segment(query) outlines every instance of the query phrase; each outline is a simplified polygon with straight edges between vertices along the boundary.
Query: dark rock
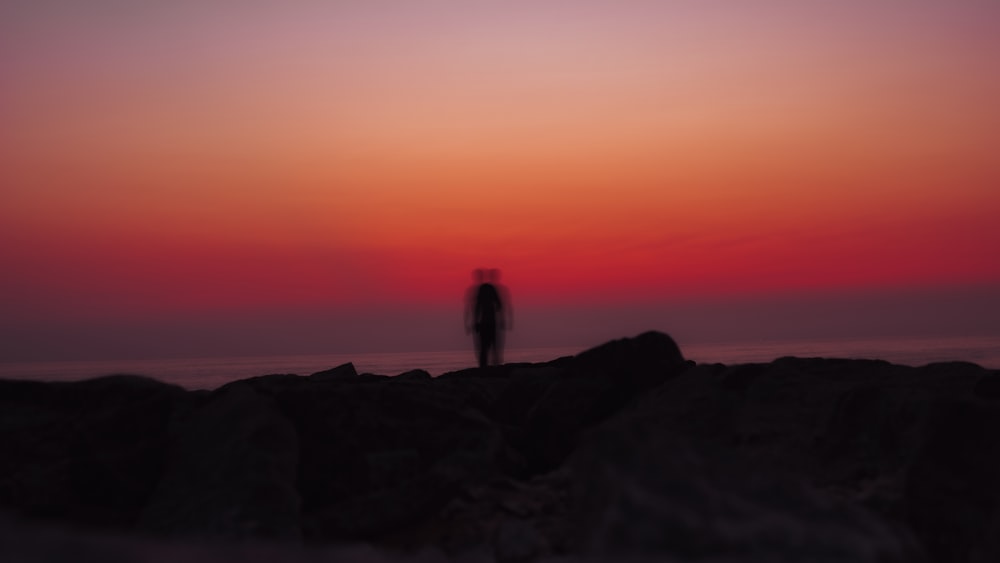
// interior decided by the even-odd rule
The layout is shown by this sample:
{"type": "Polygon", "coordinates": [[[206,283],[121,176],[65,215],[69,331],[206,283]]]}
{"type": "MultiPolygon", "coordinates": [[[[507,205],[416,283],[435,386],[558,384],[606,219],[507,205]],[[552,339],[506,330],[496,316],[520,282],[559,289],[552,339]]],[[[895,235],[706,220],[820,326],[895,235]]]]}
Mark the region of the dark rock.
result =
{"type": "Polygon", "coordinates": [[[971,375],[976,376],[981,375],[984,370],[982,367],[975,363],[960,361],[950,361],[946,362],[933,362],[922,367],[923,370],[948,374],[954,376],[966,376],[971,375]]]}
{"type": "Polygon", "coordinates": [[[981,377],[975,386],[973,392],[976,397],[989,400],[1000,400],[1000,374],[992,373],[992,374],[981,377]]]}
{"type": "Polygon", "coordinates": [[[603,376],[593,376],[584,378],[556,378],[545,390],[532,405],[520,426],[519,449],[527,461],[529,474],[542,473],[556,469],[575,450],[578,435],[587,428],[605,419],[623,406],[631,396],[611,378],[603,376]]]}
{"type": "Polygon", "coordinates": [[[0,505],[30,517],[52,519],[88,527],[124,530],[132,525],[159,480],[166,458],[166,429],[171,411],[188,396],[181,388],[136,376],[111,376],[79,382],[49,383],[0,380],[0,505]]]}
{"type": "Polygon", "coordinates": [[[462,379],[471,378],[475,379],[490,378],[504,378],[508,377],[512,369],[515,369],[513,364],[506,364],[504,365],[470,368],[449,372],[439,375],[436,379],[444,381],[451,379],[462,379]]]}
{"type": "Polygon", "coordinates": [[[527,475],[547,472],[556,468],[574,451],[578,434],[617,412],[639,394],[689,369],[674,341],[664,333],[648,332],[635,337],[613,341],[586,351],[573,358],[544,365],[512,370],[509,383],[493,407],[493,414],[502,424],[509,442],[525,459],[527,475]]]}
{"type": "Polygon", "coordinates": [[[1000,406],[993,402],[953,399],[937,403],[926,425],[926,437],[906,477],[905,491],[909,522],[935,560],[959,563],[997,561],[1000,555],[993,537],[1000,514],[1000,441],[997,434],[1000,424],[1000,406]]]}
{"type": "Polygon", "coordinates": [[[521,368],[512,371],[505,385],[490,408],[495,419],[507,425],[517,425],[523,423],[540,398],[550,391],[552,387],[566,372],[565,368],[546,366],[528,368],[521,368]]]}
{"type": "Polygon", "coordinates": [[[225,539],[260,538],[294,540],[300,537],[299,513],[300,503],[295,484],[298,456],[296,433],[290,422],[277,411],[271,399],[259,394],[246,385],[231,385],[214,393],[205,404],[173,422],[171,429],[172,444],[167,468],[139,523],[139,530],[162,536],[225,539]]]}
{"type": "Polygon", "coordinates": [[[643,430],[657,436],[676,436],[733,455],[757,468],[759,472],[791,475],[825,495],[874,510],[880,517],[899,524],[907,522],[902,480],[922,442],[930,403],[938,397],[967,395],[976,373],[952,372],[940,366],[918,369],[872,361],[785,358],[768,364],[726,367],[702,365],[686,371],[638,397],[614,418],[625,416],[640,420],[643,430]]]}
{"type": "Polygon", "coordinates": [[[197,563],[319,563],[341,562],[360,563],[401,563],[417,561],[421,563],[452,563],[443,554],[425,553],[414,557],[367,545],[339,546],[326,546],[322,549],[283,542],[204,542],[169,540],[142,536],[123,536],[111,534],[96,534],[53,525],[41,525],[11,518],[0,512],[0,559],[5,563],[147,563],[174,562],[197,563]]]}
{"type": "Polygon", "coordinates": [[[836,398],[829,421],[817,437],[821,458],[827,463],[833,465],[850,466],[855,473],[862,471],[868,476],[891,475],[909,461],[920,439],[919,433],[931,396],[892,386],[863,384],[845,391],[836,398]]]}
{"type": "Polygon", "coordinates": [[[651,388],[691,367],[689,363],[685,361],[679,348],[670,336],[660,332],[650,331],[631,338],[615,340],[585,351],[575,357],[574,370],[581,373],[601,373],[613,377],[619,384],[629,386],[638,390],[651,388]]]}
{"type": "Polygon", "coordinates": [[[467,396],[455,385],[438,385],[435,379],[391,378],[309,379],[309,384],[274,389],[273,398],[295,427],[300,447],[297,481],[302,500],[302,513],[307,539],[318,541],[343,540],[372,540],[401,530],[433,515],[456,494],[458,483],[486,478],[496,470],[496,460],[504,446],[498,428],[478,410],[468,404],[467,396]]]}
{"type": "Polygon", "coordinates": [[[975,562],[1000,560],[1000,444],[990,432],[1000,426],[998,374],[959,361],[914,368],[879,361],[784,357],[769,363],[734,366],[692,364],[666,334],[652,332],[602,345],[574,356],[542,364],[510,364],[457,371],[433,378],[423,369],[393,377],[358,373],[350,363],[308,376],[273,374],[227,384],[215,391],[188,392],[143,378],[120,376],[69,384],[0,381],[0,511],[120,532],[131,530],[175,538],[304,540],[314,543],[360,541],[407,550],[438,549],[457,557],[489,554],[501,561],[528,561],[551,557],[693,561],[923,561],[925,550],[937,561],[975,562]]]}
{"type": "Polygon", "coordinates": [[[396,379],[403,380],[429,380],[432,378],[429,372],[425,370],[421,369],[414,369],[402,373],[396,376],[396,379]]]}
{"type": "Polygon", "coordinates": [[[384,450],[367,453],[363,458],[368,471],[369,482],[376,491],[392,487],[399,483],[408,481],[417,473],[421,465],[419,452],[411,447],[397,450],[384,450]]]}
{"type": "Polygon", "coordinates": [[[314,373],[308,377],[321,380],[334,379],[352,379],[358,377],[358,374],[353,364],[349,362],[330,369],[314,373]]]}
{"type": "Polygon", "coordinates": [[[500,478],[487,483],[463,486],[460,494],[450,502],[448,506],[418,531],[424,536],[418,545],[433,545],[456,558],[481,551],[488,546],[498,560],[533,560],[538,557],[571,554],[574,549],[575,531],[571,528],[570,483],[564,470],[550,474],[523,481],[500,478]]]}
{"type": "Polygon", "coordinates": [[[729,390],[745,395],[752,384],[767,372],[769,366],[765,364],[752,364],[738,365],[728,369],[719,363],[711,366],[703,366],[705,369],[710,370],[714,373],[723,373],[723,386],[729,390]]]}
{"type": "Polygon", "coordinates": [[[359,375],[362,379],[373,380],[384,380],[389,379],[393,376],[382,375],[382,374],[363,373],[359,375]]]}
{"type": "Polygon", "coordinates": [[[715,449],[693,441],[663,433],[651,434],[640,420],[625,416],[601,427],[574,456],[571,467],[578,537],[583,551],[598,559],[665,559],[681,561],[772,561],[914,562],[926,559],[912,537],[904,530],[855,505],[833,499],[787,475],[777,474],[730,450],[715,449]]]}
{"type": "Polygon", "coordinates": [[[497,446],[495,439],[485,443],[480,450],[472,449],[457,452],[437,461],[424,471],[416,470],[412,463],[408,467],[412,472],[381,483],[381,487],[371,486],[367,492],[354,496],[332,505],[308,512],[305,531],[311,537],[334,538],[352,540],[372,540],[389,538],[434,516],[460,493],[463,486],[485,481],[495,475],[493,460],[497,446]]]}
{"type": "Polygon", "coordinates": [[[540,556],[551,552],[551,548],[545,536],[530,523],[524,520],[508,518],[502,521],[494,532],[492,543],[495,561],[499,563],[519,563],[534,560],[540,556]]]}

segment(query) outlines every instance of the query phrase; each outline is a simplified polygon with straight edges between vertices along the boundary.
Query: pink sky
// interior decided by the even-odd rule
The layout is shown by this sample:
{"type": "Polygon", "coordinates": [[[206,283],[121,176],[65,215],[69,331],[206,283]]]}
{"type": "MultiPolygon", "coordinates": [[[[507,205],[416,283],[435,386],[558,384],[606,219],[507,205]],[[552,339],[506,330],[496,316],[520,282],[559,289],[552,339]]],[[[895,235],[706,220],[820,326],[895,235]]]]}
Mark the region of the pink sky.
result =
{"type": "MultiPolygon", "coordinates": [[[[711,339],[712,330],[692,329],[701,310],[727,324],[723,306],[786,303],[768,333],[823,332],[809,306],[836,302],[852,312],[828,331],[903,330],[874,317],[872,304],[910,298],[916,311],[928,306],[923,332],[1000,330],[982,319],[999,316],[1000,108],[1000,5],[993,1],[531,2],[408,1],[240,3],[218,1],[145,3],[44,1],[3,3],[0,12],[0,258],[6,269],[0,284],[0,329],[9,336],[0,358],[129,354],[125,347],[177,355],[193,349],[185,326],[201,326],[198,346],[254,350],[269,342],[279,351],[332,351],[464,347],[459,306],[472,267],[500,266],[528,325],[513,344],[583,343],[646,327],[711,339]],[[126,333],[149,336],[116,349],[115,338],[126,333]],[[86,345],[86,334],[106,334],[101,343],[86,345]],[[354,325],[347,336],[329,326],[354,325]]],[[[751,332],[759,323],[751,316],[734,324],[751,332]]]]}

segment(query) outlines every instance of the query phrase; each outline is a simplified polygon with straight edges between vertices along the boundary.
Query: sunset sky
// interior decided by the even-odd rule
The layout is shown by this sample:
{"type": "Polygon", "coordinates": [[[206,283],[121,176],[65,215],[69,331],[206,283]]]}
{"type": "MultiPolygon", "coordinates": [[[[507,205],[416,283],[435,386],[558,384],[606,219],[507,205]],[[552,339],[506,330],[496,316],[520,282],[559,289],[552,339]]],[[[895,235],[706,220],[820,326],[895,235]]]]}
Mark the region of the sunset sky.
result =
{"type": "Polygon", "coordinates": [[[337,352],[463,348],[461,301],[474,267],[499,267],[515,300],[514,346],[581,345],[654,327],[691,340],[937,330],[955,334],[1000,332],[1000,21],[1000,2],[985,0],[482,1],[468,0],[247,1],[1,0],[0,22],[0,360],[201,354],[337,352]]]}

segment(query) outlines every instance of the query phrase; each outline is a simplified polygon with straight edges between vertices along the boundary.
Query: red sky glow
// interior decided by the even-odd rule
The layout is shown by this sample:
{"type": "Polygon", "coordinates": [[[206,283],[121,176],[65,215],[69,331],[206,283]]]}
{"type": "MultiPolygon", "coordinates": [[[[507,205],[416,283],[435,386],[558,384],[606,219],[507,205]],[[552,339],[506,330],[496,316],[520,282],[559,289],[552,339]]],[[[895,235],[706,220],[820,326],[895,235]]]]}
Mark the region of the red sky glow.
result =
{"type": "MultiPolygon", "coordinates": [[[[15,0],[0,7],[0,299],[4,334],[18,335],[20,326],[102,326],[112,320],[198,319],[205,315],[310,314],[374,319],[394,308],[454,314],[474,267],[500,267],[522,312],[554,307],[666,307],[773,296],[928,291],[940,296],[974,290],[1000,297],[1000,104],[1000,4],[990,0],[790,1],[733,2],[388,0],[333,2],[160,2],[15,0]]],[[[20,335],[2,354],[45,347],[20,335]]],[[[538,334],[521,344],[546,345],[538,334]]],[[[58,342],[49,339],[52,357],[60,356],[58,342]]]]}

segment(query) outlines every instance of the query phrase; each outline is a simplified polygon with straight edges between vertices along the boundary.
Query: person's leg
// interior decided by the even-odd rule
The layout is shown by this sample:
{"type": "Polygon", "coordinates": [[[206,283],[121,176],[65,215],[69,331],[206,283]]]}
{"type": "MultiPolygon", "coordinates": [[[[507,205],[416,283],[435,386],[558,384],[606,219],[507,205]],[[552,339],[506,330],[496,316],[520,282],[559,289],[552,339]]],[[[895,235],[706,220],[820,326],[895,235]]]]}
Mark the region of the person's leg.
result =
{"type": "Polygon", "coordinates": [[[482,342],[483,340],[483,336],[478,325],[476,325],[473,334],[474,354],[481,366],[482,362],[482,350],[483,346],[482,342]]]}
{"type": "Polygon", "coordinates": [[[479,367],[482,368],[487,366],[487,362],[489,353],[489,346],[485,338],[481,337],[479,347],[479,367]]]}
{"type": "Polygon", "coordinates": [[[487,329],[481,332],[480,353],[480,367],[486,367],[489,363],[491,356],[495,351],[495,347],[496,343],[495,338],[495,332],[487,329]]]}

